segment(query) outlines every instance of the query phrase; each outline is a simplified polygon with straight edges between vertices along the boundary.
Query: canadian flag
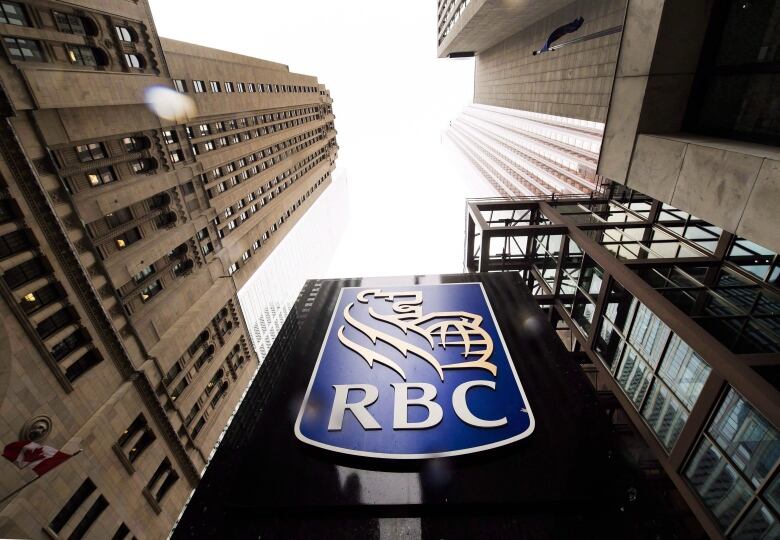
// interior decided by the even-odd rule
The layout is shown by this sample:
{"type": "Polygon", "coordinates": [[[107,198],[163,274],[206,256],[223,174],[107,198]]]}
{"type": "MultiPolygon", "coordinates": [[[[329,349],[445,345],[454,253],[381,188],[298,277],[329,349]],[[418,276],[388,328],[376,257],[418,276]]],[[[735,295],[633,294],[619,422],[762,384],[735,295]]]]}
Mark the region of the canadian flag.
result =
{"type": "Polygon", "coordinates": [[[34,472],[40,477],[65,461],[70,458],[73,454],[68,454],[49,446],[44,446],[34,442],[22,440],[14,442],[7,445],[3,451],[3,456],[14,464],[19,468],[31,467],[34,472]]]}

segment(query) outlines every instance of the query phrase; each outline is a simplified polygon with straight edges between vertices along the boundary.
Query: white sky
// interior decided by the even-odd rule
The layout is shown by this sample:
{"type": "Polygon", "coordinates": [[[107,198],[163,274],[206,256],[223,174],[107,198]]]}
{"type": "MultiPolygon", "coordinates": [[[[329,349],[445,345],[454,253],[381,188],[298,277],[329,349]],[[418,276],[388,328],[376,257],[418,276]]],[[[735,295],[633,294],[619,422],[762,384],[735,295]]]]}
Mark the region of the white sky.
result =
{"type": "Polygon", "coordinates": [[[291,71],[315,76],[332,91],[340,151],[336,166],[347,174],[350,197],[349,219],[346,232],[337,249],[328,276],[341,277],[458,272],[462,270],[465,185],[460,171],[440,142],[443,128],[473,96],[473,60],[436,59],[436,2],[432,0],[397,0],[389,3],[372,0],[220,0],[150,0],[158,32],[163,36],[288,64],[291,71]]]}

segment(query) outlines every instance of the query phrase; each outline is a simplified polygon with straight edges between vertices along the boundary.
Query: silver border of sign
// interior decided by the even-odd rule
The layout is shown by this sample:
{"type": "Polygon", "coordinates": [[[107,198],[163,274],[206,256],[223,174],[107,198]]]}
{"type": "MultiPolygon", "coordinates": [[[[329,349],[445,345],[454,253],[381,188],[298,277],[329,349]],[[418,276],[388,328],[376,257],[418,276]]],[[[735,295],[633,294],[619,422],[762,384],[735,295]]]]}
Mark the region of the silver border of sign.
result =
{"type": "MultiPolygon", "coordinates": [[[[525,431],[511,438],[485,445],[446,452],[418,454],[393,454],[352,450],[319,442],[308,438],[301,433],[300,428],[302,417],[312,389],[328,337],[331,335],[332,328],[344,290],[349,289],[364,289],[377,288],[368,286],[356,287],[342,287],[335,305],[329,326],[321,347],[310,381],[295,424],[295,435],[302,442],[324,449],[354,456],[387,459],[428,459],[454,456],[475,453],[503,446],[527,437],[535,430],[535,418],[521,382],[515,369],[514,363],[506,345],[499,325],[491,306],[490,301],[481,282],[464,282],[462,283],[447,283],[434,285],[460,285],[475,284],[479,285],[497,331],[509,364],[522,397],[525,403],[526,412],[530,420],[530,425],[525,431]]],[[[387,287],[397,288],[405,285],[382,285],[382,288],[387,287]]],[[[431,286],[418,284],[407,286],[411,288],[425,286],[431,286]]]]}

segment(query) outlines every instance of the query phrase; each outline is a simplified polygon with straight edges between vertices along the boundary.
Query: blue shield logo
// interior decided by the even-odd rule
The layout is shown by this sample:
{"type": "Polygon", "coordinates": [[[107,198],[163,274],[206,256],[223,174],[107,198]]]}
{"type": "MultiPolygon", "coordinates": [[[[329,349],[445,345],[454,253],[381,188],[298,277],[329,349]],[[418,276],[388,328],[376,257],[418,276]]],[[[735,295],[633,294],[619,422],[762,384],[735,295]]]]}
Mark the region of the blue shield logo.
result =
{"type": "Polygon", "coordinates": [[[529,436],[535,425],[533,415],[481,283],[342,289],[296,422],[295,433],[301,441],[321,448],[358,456],[395,459],[416,459],[449,456],[476,452],[504,445],[529,436]]]}

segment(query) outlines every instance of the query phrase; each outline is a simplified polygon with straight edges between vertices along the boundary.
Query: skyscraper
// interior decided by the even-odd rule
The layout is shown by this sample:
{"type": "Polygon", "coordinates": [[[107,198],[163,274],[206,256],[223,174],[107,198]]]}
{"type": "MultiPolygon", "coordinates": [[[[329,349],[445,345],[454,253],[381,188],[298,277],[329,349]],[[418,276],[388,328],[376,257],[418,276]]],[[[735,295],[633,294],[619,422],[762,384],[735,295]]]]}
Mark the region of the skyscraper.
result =
{"type": "Polygon", "coordinates": [[[607,182],[606,191],[588,196],[547,194],[523,200],[473,201],[468,204],[465,267],[473,271],[513,271],[533,293],[597,390],[618,429],[637,436],[631,444],[649,476],[666,477],[710,538],[774,538],[779,536],[780,396],[777,373],[780,366],[778,224],[780,172],[778,106],[772,90],[777,85],[778,21],[780,6],[775,2],[704,3],[629,0],[604,28],[587,27],[590,13],[614,12],[615,2],[574,2],[546,18],[538,18],[542,4],[515,6],[514,16],[526,18],[517,35],[480,50],[479,32],[494,3],[470,1],[440,41],[440,53],[477,51],[475,101],[606,123],[596,172],[607,182]],[[561,49],[531,56],[551,31],[582,14],[586,21],[579,33],[560,39],[561,49]],[[604,95],[595,78],[610,57],[614,75],[604,95]],[[503,84],[524,72],[528,82],[516,93],[503,84]],[[581,75],[565,84],[568,67],[581,75]],[[508,63],[513,49],[520,70],[508,63]],[[577,66],[569,65],[571,55],[578,55],[577,66]]]}
{"type": "MultiPolygon", "coordinates": [[[[0,208],[0,321],[0,440],[4,445],[16,440],[33,440],[71,452],[84,450],[0,506],[0,535],[8,537],[112,538],[165,537],[200,475],[211,451],[258,363],[236,294],[330,182],[337,151],[329,91],[312,76],[291,73],[285,65],[158,37],[147,2],[20,2],[3,0],[0,4],[1,59],[0,208]],[[152,114],[145,101],[160,109],[173,104],[174,112],[152,114]]],[[[32,474],[0,459],[0,498],[32,479],[32,474]]]]}
{"type": "Polygon", "coordinates": [[[473,166],[469,174],[489,187],[488,193],[498,196],[527,197],[537,195],[588,193],[600,191],[603,181],[596,168],[611,92],[626,5],[625,0],[597,1],[506,2],[499,0],[439,0],[438,5],[438,57],[475,56],[474,105],[468,107],[452,122],[447,132],[448,137],[473,166]],[[564,35],[553,43],[553,50],[534,55],[555,29],[580,17],[585,20],[576,31],[564,35]]]}

